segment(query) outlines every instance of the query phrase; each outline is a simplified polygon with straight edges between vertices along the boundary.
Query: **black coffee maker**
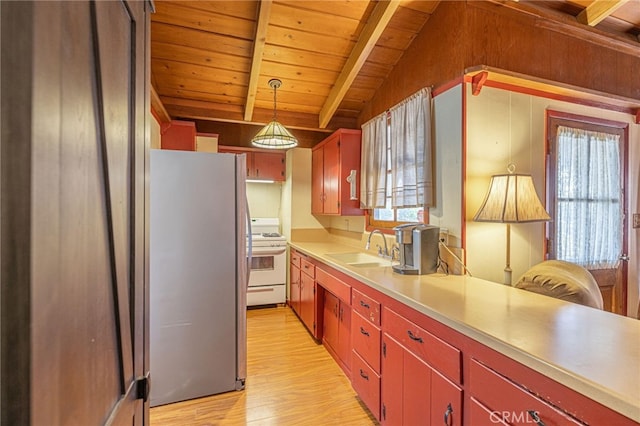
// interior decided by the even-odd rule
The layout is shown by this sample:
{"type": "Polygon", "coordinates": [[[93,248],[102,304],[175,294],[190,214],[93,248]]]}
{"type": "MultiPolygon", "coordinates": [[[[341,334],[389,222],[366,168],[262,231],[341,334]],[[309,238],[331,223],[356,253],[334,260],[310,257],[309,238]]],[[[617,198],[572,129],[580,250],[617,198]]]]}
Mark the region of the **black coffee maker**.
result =
{"type": "Polygon", "coordinates": [[[394,228],[396,240],[399,247],[399,264],[392,267],[394,271],[401,274],[416,275],[432,274],[436,272],[438,267],[439,245],[439,240],[440,228],[436,226],[421,224],[404,224],[394,228]]]}

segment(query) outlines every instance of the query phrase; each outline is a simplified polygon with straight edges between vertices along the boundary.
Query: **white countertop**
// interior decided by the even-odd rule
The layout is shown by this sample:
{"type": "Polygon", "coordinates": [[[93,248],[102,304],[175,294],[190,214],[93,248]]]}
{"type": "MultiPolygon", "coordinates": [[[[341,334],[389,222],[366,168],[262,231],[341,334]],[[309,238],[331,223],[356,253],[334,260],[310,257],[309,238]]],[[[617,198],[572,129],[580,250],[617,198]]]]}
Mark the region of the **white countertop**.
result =
{"type": "Polygon", "coordinates": [[[343,272],[359,281],[479,342],[640,423],[640,320],[633,319],[472,277],[438,274],[411,276],[394,273],[390,267],[353,267],[327,256],[327,253],[355,252],[354,247],[328,242],[291,242],[291,246],[343,272]]]}

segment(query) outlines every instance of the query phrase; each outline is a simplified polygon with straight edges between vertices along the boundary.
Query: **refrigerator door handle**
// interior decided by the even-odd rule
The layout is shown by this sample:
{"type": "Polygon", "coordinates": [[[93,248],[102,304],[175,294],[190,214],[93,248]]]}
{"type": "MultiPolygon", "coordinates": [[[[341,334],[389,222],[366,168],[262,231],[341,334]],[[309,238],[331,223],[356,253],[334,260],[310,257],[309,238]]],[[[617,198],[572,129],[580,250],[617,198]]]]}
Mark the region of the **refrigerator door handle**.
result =
{"type": "Polygon", "coordinates": [[[248,239],[247,264],[247,279],[246,286],[248,289],[251,272],[252,256],[253,252],[252,245],[253,247],[252,240],[252,234],[251,217],[249,207],[248,198],[245,198],[246,204],[246,211],[247,227],[248,231],[247,235],[248,239]]]}

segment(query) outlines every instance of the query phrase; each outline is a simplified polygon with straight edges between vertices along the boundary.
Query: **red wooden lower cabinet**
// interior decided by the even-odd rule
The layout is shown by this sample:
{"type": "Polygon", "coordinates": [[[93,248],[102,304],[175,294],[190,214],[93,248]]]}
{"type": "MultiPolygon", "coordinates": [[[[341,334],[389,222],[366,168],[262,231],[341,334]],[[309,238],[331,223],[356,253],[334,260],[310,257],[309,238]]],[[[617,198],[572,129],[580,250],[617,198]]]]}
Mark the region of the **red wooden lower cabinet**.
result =
{"type": "Polygon", "coordinates": [[[351,377],[352,385],[354,389],[364,403],[369,409],[376,419],[380,419],[380,377],[354,350],[352,358],[352,373],[351,377]]]}
{"type": "Polygon", "coordinates": [[[300,315],[300,281],[301,273],[299,267],[296,266],[292,260],[290,267],[290,289],[289,304],[296,314],[300,315]]]}
{"type": "Polygon", "coordinates": [[[463,393],[461,388],[447,379],[436,370],[432,370],[431,383],[431,425],[462,425],[462,410],[463,404],[462,399],[463,393]]]}
{"type": "Polygon", "coordinates": [[[462,426],[462,390],[434,370],[419,357],[404,347],[393,338],[385,333],[383,337],[382,349],[381,424],[390,426],[403,425],[434,425],[462,426]]]}
{"type": "Polygon", "coordinates": [[[404,364],[403,360],[405,351],[397,342],[387,335],[385,333],[382,337],[382,354],[381,371],[384,375],[384,379],[381,384],[381,424],[392,426],[403,424],[403,393],[404,371],[404,364]]]}
{"type": "Polygon", "coordinates": [[[352,329],[351,336],[353,349],[376,371],[380,373],[380,348],[381,330],[363,317],[359,313],[354,312],[351,319],[352,329]]]}
{"type": "Polygon", "coordinates": [[[304,272],[302,272],[300,282],[300,318],[304,324],[314,337],[319,338],[316,332],[315,311],[315,282],[313,278],[304,272]]]}
{"type": "Polygon", "coordinates": [[[324,308],[323,341],[327,344],[334,348],[337,347],[338,341],[338,319],[339,299],[329,292],[325,291],[324,300],[324,308]]]}
{"type": "Polygon", "coordinates": [[[338,314],[338,345],[336,349],[339,358],[343,364],[343,368],[350,377],[351,361],[351,307],[346,303],[340,300],[338,314]]]}
{"type": "MultiPolygon", "coordinates": [[[[525,426],[540,424],[547,426],[595,425],[640,426],[640,424],[543,375],[479,342],[473,340],[435,320],[408,307],[327,266],[318,266],[306,256],[300,256],[300,317],[317,340],[325,330],[324,340],[333,348],[335,358],[348,359],[351,354],[351,383],[360,398],[382,425],[395,426],[433,425],[460,426],[520,425],[525,426]],[[314,286],[330,288],[337,293],[321,290],[314,295],[314,286]]],[[[295,289],[296,269],[292,262],[292,288],[295,289]]]]}
{"type": "Polygon", "coordinates": [[[543,424],[547,426],[583,425],[583,423],[574,419],[564,412],[552,406],[476,360],[472,359],[470,365],[470,391],[474,398],[488,408],[490,413],[488,418],[481,420],[485,422],[497,418],[512,426],[543,424]]]}
{"type": "Polygon", "coordinates": [[[351,360],[351,342],[350,335],[351,311],[350,306],[331,293],[325,290],[324,293],[324,318],[322,339],[327,349],[345,372],[350,376],[351,360]]]}
{"type": "Polygon", "coordinates": [[[447,375],[459,381],[461,374],[461,352],[390,309],[383,308],[382,379],[381,423],[385,425],[433,425],[462,426],[462,389],[442,374],[438,369],[443,368],[447,375]]]}
{"type": "Polygon", "coordinates": [[[466,414],[468,420],[467,424],[475,426],[510,426],[502,420],[502,415],[498,412],[490,410],[474,398],[471,396],[469,403],[469,409],[466,414]]]}

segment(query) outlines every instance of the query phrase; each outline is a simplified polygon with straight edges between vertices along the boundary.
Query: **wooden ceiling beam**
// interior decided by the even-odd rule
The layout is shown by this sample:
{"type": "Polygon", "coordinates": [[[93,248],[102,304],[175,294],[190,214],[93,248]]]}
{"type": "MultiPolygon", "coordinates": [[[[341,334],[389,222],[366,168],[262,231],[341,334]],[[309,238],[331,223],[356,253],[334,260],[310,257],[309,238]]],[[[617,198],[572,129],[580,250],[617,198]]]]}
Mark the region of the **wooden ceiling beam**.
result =
{"type": "MultiPolygon", "coordinates": [[[[248,122],[244,120],[242,106],[180,98],[168,97],[163,97],[163,101],[168,111],[170,111],[174,117],[179,117],[185,119],[199,119],[237,123],[250,123],[263,126],[271,120],[273,116],[273,109],[255,108],[253,121],[248,122]]],[[[315,114],[284,111],[278,111],[278,121],[288,128],[311,130],[317,131],[318,116],[315,114]]]]}
{"type": "Polygon", "coordinates": [[[151,89],[150,92],[151,109],[155,112],[157,117],[161,123],[171,123],[171,117],[168,113],[163,104],[163,103],[153,85],[150,85],[151,89]]]}
{"type": "Polygon", "coordinates": [[[595,0],[581,12],[576,18],[580,23],[591,26],[593,27],[609,16],[629,0],[595,0]]]}
{"type": "Polygon", "coordinates": [[[400,0],[380,0],[377,3],[369,19],[363,29],[358,40],[346,62],[319,114],[319,127],[324,128],[327,126],[350,87],[391,18],[400,4],[400,0]]]}
{"type": "Polygon", "coordinates": [[[244,121],[251,121],[252,119],[261,67],[266,39],[267,28],[269,23],[272,1],[270,0],[264,0],[259,3],[259,10],[254,41],[254,45],[251,68],[249,79],[249,83],[245,107],[244,116],[244,121]]]}

